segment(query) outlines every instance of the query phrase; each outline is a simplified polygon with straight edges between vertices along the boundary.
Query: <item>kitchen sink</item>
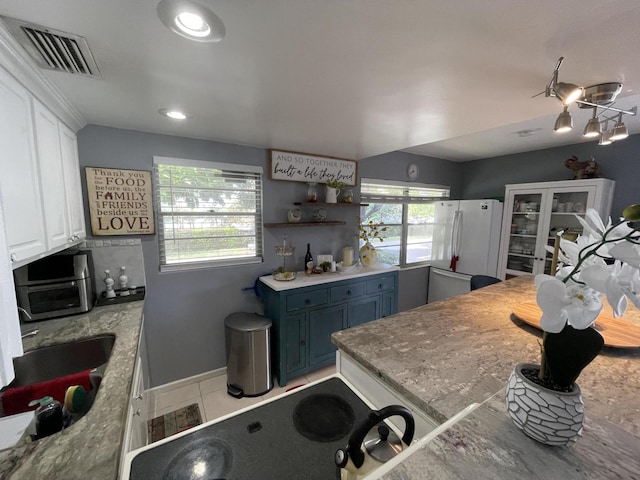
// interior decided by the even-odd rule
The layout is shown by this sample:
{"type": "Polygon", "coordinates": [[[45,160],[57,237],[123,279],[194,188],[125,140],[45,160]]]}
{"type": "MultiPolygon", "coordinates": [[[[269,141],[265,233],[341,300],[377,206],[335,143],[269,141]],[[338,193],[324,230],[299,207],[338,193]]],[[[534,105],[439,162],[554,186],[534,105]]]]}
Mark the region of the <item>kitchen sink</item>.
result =
{"type": "Polygon", "coordinates": [[[115,340],[115,335],[106,334],[71,342],[42,347],[27,352],[20,357],[14,358],[15,378],[10,387],[26,386],[54,379],[86,370],[96,368],[106,364],[110,357],[115,340]]]}

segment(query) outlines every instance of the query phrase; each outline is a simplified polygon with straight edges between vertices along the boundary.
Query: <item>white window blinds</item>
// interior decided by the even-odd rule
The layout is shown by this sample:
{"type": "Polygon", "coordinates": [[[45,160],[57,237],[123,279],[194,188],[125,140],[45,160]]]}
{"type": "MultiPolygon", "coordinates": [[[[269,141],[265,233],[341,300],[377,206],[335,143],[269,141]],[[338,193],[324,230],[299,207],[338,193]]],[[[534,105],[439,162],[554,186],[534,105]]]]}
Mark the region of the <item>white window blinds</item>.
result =
{"type": "Polygon", "coordinates": [[[382,180],[367,179],[363,178],[361,181],[361,201],[372,203],[418,203],[429,202],[437,199],[448,198],[450,193],[450,187],[446,186],[382,180]]]}
{"type": "Polygon", "coordinates": [[[166,270],[242,264],[262,261],[263,246],[262,235],[262,167],[159,157],[154,157],[154,191],[158,229],[161,270],[166,270]]]}

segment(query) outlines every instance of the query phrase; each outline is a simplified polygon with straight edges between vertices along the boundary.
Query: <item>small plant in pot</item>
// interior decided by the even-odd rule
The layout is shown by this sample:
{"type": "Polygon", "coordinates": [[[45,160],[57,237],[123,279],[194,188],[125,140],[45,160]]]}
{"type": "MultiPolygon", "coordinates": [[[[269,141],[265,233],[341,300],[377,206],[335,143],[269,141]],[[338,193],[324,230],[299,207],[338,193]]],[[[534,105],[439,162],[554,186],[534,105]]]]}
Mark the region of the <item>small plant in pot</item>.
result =
{"type": "Polygon", "coordinates": [[[387,231],[388,227],[385,226],[384,222],[374,223],[372,219],[367,223],[363,224],[359,218],[359,228],[357,237],[366,243],[359,249],[359,256],[362,266],[371,266],[375,264],[377,259],[377,253],[374,246],[370,243],[374,240],[384,241],[382,234],[387,231]]]}
{"type": "Polygon", "coordinates": [[[347,185],[345,183],[334,179],[331,179],[326,181],[326,203],[337,203],[337,198],[342,188],[343,188],[347,185]]]}
{"type": "Polygon", "coordinates": [[[583,369],[597,357],[605,343],[593,325],[603,308],[601,297],[605,294],[615,316],[622,316],[627,308],[627,299],[640,309],[640,209],[640,205],[632,205],[624,210],[622,218],[617,222],[604,224],[595,210],[589,208],[584,219],[576,215],[583,227],[583,234],[578,237],[575,243],[561,238],[559,258],[560,266],[555,276],[541,274],[536,276],[537,302],[542,311],[540,322],[543,332],[540,365],[518,364],[512,373],[507,388],[506,402],[509,414],[518,427],[531,437],[547,445],[573,445],[581,434],[584,411],[580,389],[576,382],[583,369]]]}

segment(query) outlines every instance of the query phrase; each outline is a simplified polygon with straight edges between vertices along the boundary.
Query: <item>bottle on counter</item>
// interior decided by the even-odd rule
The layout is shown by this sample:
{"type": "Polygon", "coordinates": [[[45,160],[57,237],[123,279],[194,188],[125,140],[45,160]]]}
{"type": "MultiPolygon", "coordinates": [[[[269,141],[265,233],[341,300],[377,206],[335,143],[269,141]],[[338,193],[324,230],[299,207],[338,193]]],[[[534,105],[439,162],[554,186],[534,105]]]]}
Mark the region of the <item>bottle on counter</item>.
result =
{"type": "Polygon", "coordinates": [[[115,281],[113,279],[110,274],[110,270],[105,270],[105,275],[106,275],[104,280],[106,291],[105,297],[108,298],[112,298],[116,297],[116,293],[114,289],[114,285],[115,281]]]}
{"type": "Polygon", "coordinates": [[[43,438],[58,432],[62,430],[63,426],[63,415],[61,403],[49,396],[46,396],[40,399],[31,401],[28,406],[40,405],[35,411],[35,422],[36,434],[38,438],[43,438]]]}
{"type": "Polygon", "coordinates": [[[307,247],[307,249],[305,257],[305,271],[307,274],[311,274],[313,269],[313,259],[312,255],[310,251],[310,245],[308,242],[307,247]]]}
{"type": "Polygon", "coordinates": [[[119,281],[120,291],[120,295],[123,296],[130,295],[129,290],[127,286],[128,280],[128,278],[125,272],[126,271],[126,267],[125,266],[121,266],[120,271],[120,275],[118,279],[119,281]]]}

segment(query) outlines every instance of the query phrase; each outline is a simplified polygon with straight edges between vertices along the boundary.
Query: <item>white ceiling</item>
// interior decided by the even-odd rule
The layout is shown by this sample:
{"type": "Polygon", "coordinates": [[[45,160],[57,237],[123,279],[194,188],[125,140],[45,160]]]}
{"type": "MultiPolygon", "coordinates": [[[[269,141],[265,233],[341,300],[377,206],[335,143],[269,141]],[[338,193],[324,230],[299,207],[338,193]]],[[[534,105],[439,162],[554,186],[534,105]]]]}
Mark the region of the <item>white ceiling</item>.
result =
{"type": "MultiPolygon", "coordinates": [[[[47,75],[85,118],[87,123],[255,146],[358,159],[397,150],[461,161],[582,142],[581,132],[592,111],[573,108],[575,130],[564,137],[551,131],[561,106],[557,99],[531,96],[544,89],[560,56],[565,56],[559,80],[585,85],[619,81],[625,84],[615,106],[626,109],[640,103],[640,63],[636,59],[640,44],[640,3],[636,0],[430,0],[198,0],[212,9],[225,23],[227,35],[220,43],[196,43],[177,36],[162,25],[156,13],[157,0],[0,0],[0,14],[86,37],[104,79],[99,80],[50,71],[47,75]],[[181,124],[158,115],[159,108],[183,108],[192,116],[181,124]],[[531,136],[519,136],[520,130],[533,130],[531,136]]],[[[624,117],[631,134],[640,132],[639,117],[624,117]]]]}

